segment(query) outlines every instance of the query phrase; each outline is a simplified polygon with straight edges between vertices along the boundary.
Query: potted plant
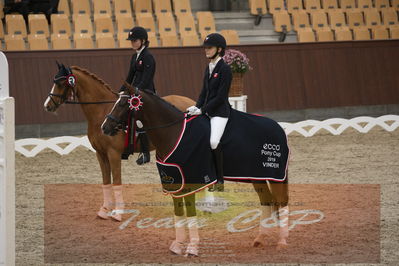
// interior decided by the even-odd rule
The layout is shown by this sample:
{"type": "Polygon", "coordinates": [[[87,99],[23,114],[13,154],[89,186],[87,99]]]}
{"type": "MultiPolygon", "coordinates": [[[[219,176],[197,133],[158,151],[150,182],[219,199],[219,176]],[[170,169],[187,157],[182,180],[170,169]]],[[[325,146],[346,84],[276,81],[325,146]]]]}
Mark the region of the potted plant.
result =
{"type": "Polygon", "coordinates": [[[247,56],[243,53],[238,50],[232,49],[227,49],[223,58],[223,59],[231,68],[233,74],[233,78],[232,83],[230,89],[229,96],[232,97],[243,96],[243,74],[252,69],[249,64],[249,60],[247,56]]]}

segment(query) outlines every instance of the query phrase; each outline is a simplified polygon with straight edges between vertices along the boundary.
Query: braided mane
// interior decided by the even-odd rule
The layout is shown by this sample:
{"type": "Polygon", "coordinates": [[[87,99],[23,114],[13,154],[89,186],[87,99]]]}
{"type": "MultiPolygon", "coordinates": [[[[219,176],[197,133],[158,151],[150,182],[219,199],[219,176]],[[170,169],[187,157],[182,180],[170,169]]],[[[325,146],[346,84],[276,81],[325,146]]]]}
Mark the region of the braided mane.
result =
{"type": "Polygon", "coordinates": [[[100,78],[96,75],[85,69],[78,66],[71,66],[72,69],[80,71],[91,77],[102,84],[105,88],[106,88],[111,92],[116,95],[118,95],[117,93],[113,91],[109,84],[107,84],[104,80],[100,78]]]}

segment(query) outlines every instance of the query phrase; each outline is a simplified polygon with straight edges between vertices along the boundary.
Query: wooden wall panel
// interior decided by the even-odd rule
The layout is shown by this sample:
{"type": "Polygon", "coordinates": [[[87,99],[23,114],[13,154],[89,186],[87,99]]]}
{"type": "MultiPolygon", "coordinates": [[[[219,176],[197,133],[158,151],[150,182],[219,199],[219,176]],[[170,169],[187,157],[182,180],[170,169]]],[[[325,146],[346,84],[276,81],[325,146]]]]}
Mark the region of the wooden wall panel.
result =
{"type": "MultiPolygon", "coordinates": [[[[322,108],[346,106],[393,104],[399,103],[399,41],[365,41],[363,42],[305,43],[257,45],[247,45],[231,47],[245,52],[250,59],[253,69],[244,76],[245,92],[248,96],[248,112],[265,112],[275,110],[288,110],[310,108],[322,108]]],[[[128,49],[100,49],[92,50],[44,51],[6,52],[10,68],[10,92],[16,99],[16,124],[38,124],[85,121],[79,106],[63,106],[56,116],[43,111],[43,103],[53,84],[52,80],[57,71],[55,60],[70,66],[75,65],[85,68],[96,74],[108,83],[117,91],[125,78],[127,73],[132,50],[128,49]]],[[[201,89],[202,78],[207,61],[202,47],[181,47],[177,48],[151,48],[157,63],[155,85],[159,95],[177,94],[196,99],[201,89]]]]}

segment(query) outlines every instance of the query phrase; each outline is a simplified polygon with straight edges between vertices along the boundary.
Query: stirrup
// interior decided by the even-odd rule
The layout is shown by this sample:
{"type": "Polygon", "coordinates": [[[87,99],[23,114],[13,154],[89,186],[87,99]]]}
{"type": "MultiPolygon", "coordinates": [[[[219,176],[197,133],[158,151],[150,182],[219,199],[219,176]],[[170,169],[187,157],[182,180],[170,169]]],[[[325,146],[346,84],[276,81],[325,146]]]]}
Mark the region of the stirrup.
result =
{"type": "Polygon", "coordinates": [[[139,157],[136,161],[136,162],[138,165],[142,165],[146,163],[150,162],[150,155],[145,153],[140,153],[139,157]]]}

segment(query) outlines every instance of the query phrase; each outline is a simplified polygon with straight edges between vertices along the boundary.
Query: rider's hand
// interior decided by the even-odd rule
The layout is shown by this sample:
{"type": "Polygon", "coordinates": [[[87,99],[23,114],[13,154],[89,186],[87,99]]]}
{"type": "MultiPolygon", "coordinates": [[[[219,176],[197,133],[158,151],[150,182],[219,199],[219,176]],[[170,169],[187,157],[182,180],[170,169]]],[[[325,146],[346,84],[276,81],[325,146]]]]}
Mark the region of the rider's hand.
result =
{"type": "Polygon", "coordinates": [[[191,106],[186,109],[189,113],[193,111],[198,107],[195,106],[191,106]]]}
{"type": "Polygon", "coordinates": [[[195,109],[191,111],[188,112],[189,115],[201,115],[202,113],[201,109],[200,109],[197,107],[195,107],[195,109]]]}

